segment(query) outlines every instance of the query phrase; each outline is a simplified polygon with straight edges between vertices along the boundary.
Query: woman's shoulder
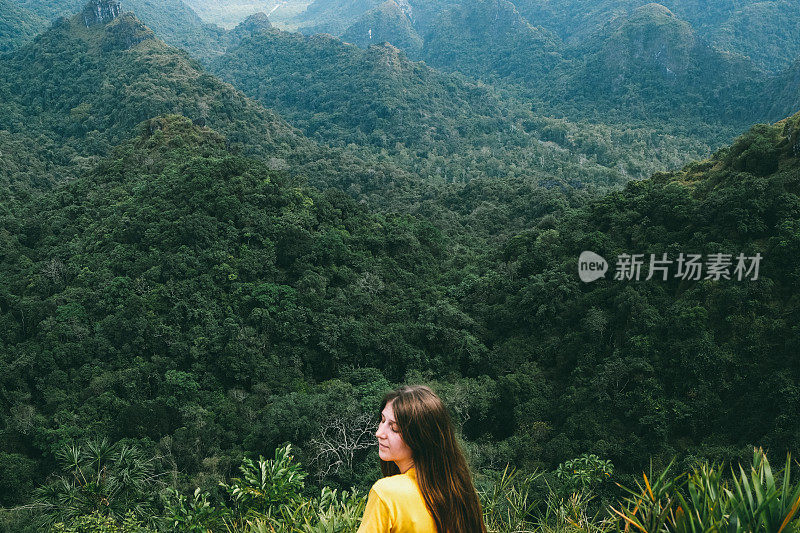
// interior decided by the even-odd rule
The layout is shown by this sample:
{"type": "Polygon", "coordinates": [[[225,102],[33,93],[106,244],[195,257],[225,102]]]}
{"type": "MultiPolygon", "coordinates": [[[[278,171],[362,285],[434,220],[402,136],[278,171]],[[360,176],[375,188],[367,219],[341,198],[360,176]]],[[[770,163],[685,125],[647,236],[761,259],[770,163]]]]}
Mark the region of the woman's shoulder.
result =
{"type": "Polygon", "coordinates": [[[400,497],[416,495],[418,492],[418,488],[413,473],[398,474],[382,478],[375,482],[372,489],[379,496],[383,499],[390,499],[400,497]]]}

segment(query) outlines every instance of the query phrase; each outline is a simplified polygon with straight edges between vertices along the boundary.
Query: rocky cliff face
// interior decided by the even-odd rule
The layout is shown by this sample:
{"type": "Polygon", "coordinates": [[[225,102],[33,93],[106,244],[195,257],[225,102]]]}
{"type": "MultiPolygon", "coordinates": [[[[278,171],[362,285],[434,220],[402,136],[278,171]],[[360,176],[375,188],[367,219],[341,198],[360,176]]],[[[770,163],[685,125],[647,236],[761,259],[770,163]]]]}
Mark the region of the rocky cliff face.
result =
{"type": "Polygon", "coordinates": [[[119,16],[121,12],[121,4],[120,0],[91,0],[83,10],[82,15],[85,23],[87,27],[98,25],[105,24],[113,20],[119,16]]]}

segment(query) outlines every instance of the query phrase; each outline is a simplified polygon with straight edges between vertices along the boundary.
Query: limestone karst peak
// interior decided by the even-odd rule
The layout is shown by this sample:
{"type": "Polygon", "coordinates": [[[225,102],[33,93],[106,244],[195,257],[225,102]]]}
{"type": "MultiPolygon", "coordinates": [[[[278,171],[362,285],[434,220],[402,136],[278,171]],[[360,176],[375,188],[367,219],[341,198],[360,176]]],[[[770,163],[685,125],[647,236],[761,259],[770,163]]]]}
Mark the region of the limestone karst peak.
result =
{"type": "Polygon", "coordinates": [[[91,0],[85,7],[82,14],[84,21],[87,27],[98,25],[105,24],[113,20],[119,16],[121,12],[121,4],[120,0],[91,0]]]}

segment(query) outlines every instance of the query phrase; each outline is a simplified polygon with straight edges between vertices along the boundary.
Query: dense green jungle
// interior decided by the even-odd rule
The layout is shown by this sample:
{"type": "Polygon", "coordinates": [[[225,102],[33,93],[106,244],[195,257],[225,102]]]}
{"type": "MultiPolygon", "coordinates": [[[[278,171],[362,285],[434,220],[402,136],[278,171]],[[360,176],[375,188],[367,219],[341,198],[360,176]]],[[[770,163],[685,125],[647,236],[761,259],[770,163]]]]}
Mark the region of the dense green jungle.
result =
{"type": "Polygon", "coordinates": [[[381,397],[401,384],[429,384],[448,405],[491,532],[800,532],[800,163],[800,5],[791,0],[579,0],[264,0],[0,0],[0,532],[117,532],[356,533],[370,486],[381,476],[374,434],[381,397]],[[583,252],[604,263],[602,273],[586,271],[583,252]]]}

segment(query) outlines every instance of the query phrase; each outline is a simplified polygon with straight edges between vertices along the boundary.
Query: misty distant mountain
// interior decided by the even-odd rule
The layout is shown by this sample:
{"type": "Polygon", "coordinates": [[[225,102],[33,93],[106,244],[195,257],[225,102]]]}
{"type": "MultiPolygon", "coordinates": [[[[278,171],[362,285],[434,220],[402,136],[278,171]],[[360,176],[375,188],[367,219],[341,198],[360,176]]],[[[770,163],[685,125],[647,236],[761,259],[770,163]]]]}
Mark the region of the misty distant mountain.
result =
{"type": "MultiPolygon", "coordinates": [[[[263,25],[209,66],[212,71],[270,109],[274,109],[315,141],[338,146],[356,144],[389,153],[401,164],[426,176],[441,176],[462,181],[478,177],[565,175],[582,184],[608,184],[646,175],[656,169],[679,165],[678,153],[703,153],[707,148],[707,139],[675,134],[660,137],[652,126],[634,126],[619,130],[595,124],[555,119],[532,108],[530,103],[463,76],[439,71],[424,63],[410,60],[402,51],[387,43],[362,49],[325,34],[308,36],[263,25]]],[[[253,26],[250,18],[242,26],[253,26]]]]}
{"type": "MultiPolygon", "coordinates": [[[[774,73],[786,68],[800,55],[800,10],[796,2],[789,0],[744,0],[733,2],[726,0],[663,0],[660,4],[691,25],[700,37],[718,50],[748,57],[761,69],[774,73]]],[[[326,32],[344,36],[359,44],[369,29],[381,39],[405,49],[401,43],[408,33],[407,25],[397,20],[397,11],[402,12],[415,32],[424,38],[431,29],[431,21],[437,14],[450,9],[475,11],[475,20],[480,19],[480,3],[470,0],[389,0],[383,3],[376,0],[316,0],[293,21],[306,33],[326,32]],[[389,27],[396,27],[396,33],[389,31],[389,27]]],[[[568,48],[579,47],[588,39],[604,33],[606,26],[642,7],[653,3],[643,0],[511,0],[515,10],[532,26],[544,28],[560,38],[568,48]]]]}
{"type": "Polygon", "coordinates": [[[709,120],[743,125],[766,118],[766,109],[771,103],[768,96],[761,91],[767,76],[744,57],[716,51],[704,41],[690,25],[661,5],[649,4],[616,19],[605,27],[602,33],[589,39],[579,48],[580,66],[567,74],[549,95],[551,101],[589,102],[628,116],[657,116],[663,119],[697,117],[709,120]]]}
{"type": "Polygon", "coordinates": [[[247,152],[286,156],[278,147],[299,148],[308,142],[283,120],[208,73],[184,51],[168,46],[129,11],[110,21],[101,21],[88,28],[81,14],[60,19],[48,30],[0,61],[0,129],[18,138],[39,138],[38,142],[24,150],[16,149],[7,151],[12,157],[54,160],[60,170],[38,178],[47,181],[58,181],[63,171],[83,164],[81,159],[105,154],[110,147],[136,134],[135,126],[144,120],[163,113],[177,113],[212,126],[228,135],[229,142],[243,144],[247,152]]]}
{"type": "MultiPolygon", "coordinates": [[[[217,25],[205,23],[183,0],[121,0],[122,11],[131,11],[168,44],[185,49],[201,60],[208,60],[222,54],[229,44],[225,30],[217,25]]],[[[17,4],[18,10],[23,9],[34,16],[35,26],[32,30],[26,33],[28,39],[17,39],[20,43],[29,40],[38,33],[45,30],[50,22],[61,16],[69,16],[81,10],[85,4],[85,0],[20,0],[17,4]]],[[[0,0],[0,14],[4,14],[4,4],[11,0],[0,0]]]]}

